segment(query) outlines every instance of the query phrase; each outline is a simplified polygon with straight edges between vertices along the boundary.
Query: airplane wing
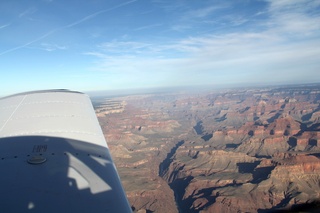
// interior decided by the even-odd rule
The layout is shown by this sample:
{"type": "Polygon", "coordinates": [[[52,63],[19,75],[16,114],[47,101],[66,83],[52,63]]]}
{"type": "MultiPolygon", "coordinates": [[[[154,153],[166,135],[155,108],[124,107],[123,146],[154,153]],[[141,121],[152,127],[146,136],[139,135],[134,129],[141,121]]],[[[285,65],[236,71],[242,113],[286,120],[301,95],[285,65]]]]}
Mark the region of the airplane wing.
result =
{"type": "Polygon", "coordinates": [[[0,100],[0,212],[96,212],[132,212],[104,137],[93,109],[92,104],[88,96],[82,93],[63,90],[46,90],[19,94],[2,98],[0,100]]]}

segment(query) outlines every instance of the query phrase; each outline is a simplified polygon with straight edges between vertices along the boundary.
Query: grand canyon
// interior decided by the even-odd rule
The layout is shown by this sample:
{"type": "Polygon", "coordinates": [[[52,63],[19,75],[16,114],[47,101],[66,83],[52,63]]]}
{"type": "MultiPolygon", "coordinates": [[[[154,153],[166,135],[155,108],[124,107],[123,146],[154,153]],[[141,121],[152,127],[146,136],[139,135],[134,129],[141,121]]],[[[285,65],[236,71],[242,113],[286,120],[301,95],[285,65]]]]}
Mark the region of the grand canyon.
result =
{"type": "Polygon", "coordinates": [[[101,95],[92,98],[97,115],[130,203],[134,212],[259,212],[292,211],[306,206],[311,212],[319,208],[320,180],[320,84],[300,85],[228,89],[204,89],[185,92],[179,90],[153,93],[115,96],[101,95]]]}

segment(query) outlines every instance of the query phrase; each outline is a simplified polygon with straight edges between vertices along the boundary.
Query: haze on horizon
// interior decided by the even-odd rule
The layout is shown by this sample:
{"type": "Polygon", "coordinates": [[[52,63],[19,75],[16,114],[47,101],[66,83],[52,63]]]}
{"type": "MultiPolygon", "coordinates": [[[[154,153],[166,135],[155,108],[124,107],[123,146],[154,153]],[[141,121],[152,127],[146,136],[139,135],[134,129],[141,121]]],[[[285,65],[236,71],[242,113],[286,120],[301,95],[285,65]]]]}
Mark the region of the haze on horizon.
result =
{"type": "Polygon", "coordinates": [[[6,0],[0,2],[1,17],[0,24],[0,62],[2,90],[0,96],[31,90],[66,88],[79,91],[110,90],[203,85],[222,86],[311,83],[320,82],[319,68],[320,64],[320,0],[303,0],[295,1],[287,0],[231,1],[210,0],[198,1],[139,0],[119,1],[86,0],[74,1],[51,0],[29,1],[6,0]]]}

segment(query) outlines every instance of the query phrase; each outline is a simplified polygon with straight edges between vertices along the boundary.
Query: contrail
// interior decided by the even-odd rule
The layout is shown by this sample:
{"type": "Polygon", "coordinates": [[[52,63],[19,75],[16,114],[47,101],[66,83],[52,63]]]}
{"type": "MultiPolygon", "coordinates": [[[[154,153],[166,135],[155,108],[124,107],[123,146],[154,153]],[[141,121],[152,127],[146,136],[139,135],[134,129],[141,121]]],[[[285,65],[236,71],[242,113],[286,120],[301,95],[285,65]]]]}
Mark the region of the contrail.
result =
{"type": "Polygon", "coordinates": [[[11,25],[10,23],[8,24],[7,24],[0,26],[0,30],[1,29],[5,28],[11,25]]]}
{"type": "Polygon", "coordinates": [[[31,44],[43,39],[57,31],[58,30],[53,30],[36,39],[31,41],[19,46],[9,49],[0,53],[0,57],[1,56],[10,52],[12,52],[19,49],[23,48],[31,44]]]}
{"type": "Polygon", "coordinates": [[[60,29],[62,29],[72,27],[81,23],[90,19],[91,19],[100,14],[111,11],[115,9],[119,8],[132,3],[138,1],[136,0],[130,0],[132,1],[125,2],[114,7],[107,9],[96,12],[85,17],[71,24],[65,26],[60,29]]]}
{"type": "MultiPolygon", "coordinates": [[[[72,23],[55,29],[31,41],[19,46],[0,52],[0,56],[17,50],[23,48],[27,46],[43,39],[53,34],[58,31],[63,29],[70,28],[88,20],[89,20],[103,13],[108,12],[121,7],[125,6],[134,2],[139,1],[137,0],[131,0],[115,6],[111,8],[99,11],[89,15],[72,23]]],[[[6,27],[6,24],[4,27],[3,25],[0,29],[6,27]]]]}

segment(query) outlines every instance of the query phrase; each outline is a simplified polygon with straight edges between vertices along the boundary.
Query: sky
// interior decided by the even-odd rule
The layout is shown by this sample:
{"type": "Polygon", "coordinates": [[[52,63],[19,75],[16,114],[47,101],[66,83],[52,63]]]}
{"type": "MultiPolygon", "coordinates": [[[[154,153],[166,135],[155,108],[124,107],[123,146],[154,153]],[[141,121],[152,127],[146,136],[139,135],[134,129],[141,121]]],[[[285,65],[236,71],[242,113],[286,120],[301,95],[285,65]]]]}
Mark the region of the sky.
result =
{"type": "Polygon", "coordinates": [[[320,0],[174,0],[58,0],[0,0],[0,79],[1,87],[0,96],[26,91],[48,89],[67,89],[81,91],[133,89],[164,87],[208,85],[215,86],[229,86],[315,83],[320,82],[320,0]]]}

